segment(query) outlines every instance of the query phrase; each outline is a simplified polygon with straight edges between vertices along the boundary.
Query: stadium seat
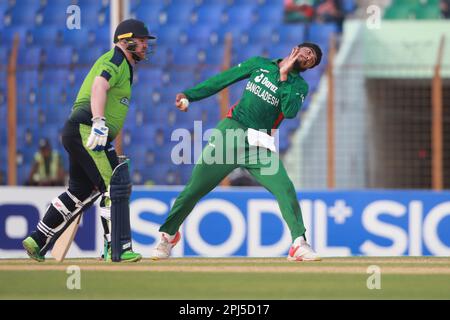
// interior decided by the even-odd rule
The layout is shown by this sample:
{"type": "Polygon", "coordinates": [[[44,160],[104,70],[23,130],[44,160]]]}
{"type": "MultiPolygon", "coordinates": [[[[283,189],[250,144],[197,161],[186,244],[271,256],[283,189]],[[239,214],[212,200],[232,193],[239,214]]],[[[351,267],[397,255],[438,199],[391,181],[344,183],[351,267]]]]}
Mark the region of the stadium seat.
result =
{"type": "Polygon", "coordinates": [[[199,61],[207,65],[215,66],[220,67],[223,63],[224,56],[225,52],[224,46],[209,46],[205,48],[207,49],[201,49],[199,52],[199,61]]]}
{"type": "Polygon", "coordinates": [[[205,25],[193,25],[195,26],[190,26],[184,29],[181,34],[180,41],[183,44],[191,45],[194,44],[199,47],[204,47],[208,45],[210,37],[212,30],[211,26],[205,25]]]}
{"type": "Polygon", "coordinates": [[[73,71],[66,75],[70,86],[76,89],[77,91],[82,84],[85,78],[88,74],[90,70],[90,66],[80,66],[76,68],[73,71]]]}
{"type": "Polygon", "coordinates": [[[65,29],[62,33],[62,44],[65,45],[71,46],[75,48],[88,48],[88,50],[91,50],[93,39],[94,38],[90,35],[90,31],[86,28],[82,28],[80,29],[65,29]]]}
{"type": "Polygon", "coordinates": [[[36,17],[36,23],[38,26],[43,25],[43,26],[48,25],[53,25],[62,28],[66,27],[67,12],[67,6],[64,2],[52,5],[48,5],[42,8],[37,12],[36,17]]]}
{"type": "Polygon", "coordinates": [[[163,9],[164,5],[161,1],[148,3],[147,1],[140,1],[142,2],[132,9],[132,14],[137,19],[144,21],[148,26],[150,30],[157,28],[160,24],[160,16],[163,9]]]}
{"type": "Polygon", "coordinates": [[[35,88],[39,85],[40,79],[40,75],[37,69],[28,69],[28,68],[25,70],[21,70],[17,72],[17,83],[21,83],[21,86],[17,88],[19,93],[18,97],[19,101],[29,93],[27,92],[22,92],[22,90],[28,90],[31,88],[35,88]]]}
{"type": "Polygon", "coordinates": [[[39,2],[31,2],[27,3],[26,1],[18,1],[15,5],[7,10],[4,14],[4,18],[3,22],[5,26],[20,26],[32,28],[35,24],[36,18],[36,14],[39,8],[39,2]]]}
{"type": "Polygon", "coordinates": [[[234,51],[234,54],[232,59],[232,63],[235,65],[255,56],[262,56],[267,55],[266,49],[265,49],[264,45],[258,44],[249,44],[249,45],[237,47],[234,51]]]}
{"type": "Polygon", "coordinates": [[[179,40],[181,32],[182,27],[178,25],[165,25],[156,30],[155,32],[157,35],[158,40],[158,45],[161,44],[171,46],[173,46],[179,43],[179,40]]]}
{"type": "Polygon", "coordinates": [[[14,36],[17,34],[19,37],[19,43],[20,47],[24,47],[26,46],[27,30],[28,30],[25,26],[19,25],[21,26],[13,26],[5,27],[0,29],[0,41],[10,48],[12,47],[14,36]]]}
{"type": "Polygon", "coordinates": [[[254,7],[253,5],[241,5],[237,6],[233,5],[226,8],[222,15],[222,25],[238,25],[242,27],[240,28],[245,28],[252,24],[255,20],[254,7]]]}
{"type": "Polygon", "coordinates": [[[109,0],[99,0],[95,1],[89,0],[75,0],[76,4],[79,6],[82,11],[97,11],[108,8],[109,4],[109,0]]]}
{"type": "Polygon", "coordinates": [[[93,45],[89,50],[83,49],[79,49],[77,50],[77,54],[78,58],[77,63],[83,65],[87,67],[91,67],[95,62],[100,57],[109,50],[109,48],[105,48],[99,45],[93,45]]]}
{"type": "Polygon", "coordinates": [[[217,27],[221,22],[222,16],[225,6],[219,3],[209,3],[200,6],[193,11],[191,22],[196,25],[208,26],[212,28],[217,27]]]}
{"type": "Polygon", "coordinates": [[[268,44],[273,34],[274,28],[272,24],[260,23],[262,24],[257,24],[252,26],[246,30],[242,33],[239,39],[240,43],[244,45],[247,44],[264,44],[264,43],[268,44]]]}
{"type": "Polygon", "coordinates": [[[193,171],[194,165],[192,164],[181,164],[180,167],[181,183],[183,184],[187,184],[192,174],[192,169],[193,171]]]}
{"type": "Polygon", "coordinates": [[[310,24],[309,29],[307,33],[307,39],[310,41],[315,42],[328,43],[328,42],[330,38],[331,34],[335,34],[338,32],[336,24],[330,23],[323,23],[325,24],[317,23],[314,23],[310,24]]]}
{"type": "Polygon", "coordinates": [[[152,87],[156,85],[160,85],[162,81],[163,70],[161,68],[153,67],[152,68],[148,68],[139,70],[136,75],[136,79],[137,81],[132,84],[136,85],[139,84],[147,88],[147,90],[152,87]]]}
{"type": "Polygon", "coordinates": [[[69,85],[70,83],[69,75],[69,70],[66,68],[59,67],[57,68],[47,68],[42,71],[41,82],[41,84],[45,85],[46,84],[50,84],[69,85]]]}
{"type": "Polygon", "coordinates": [[[190,45],[188,45],[184,46],[178,50],[174,50],[174,58],[173,63],[176,65],[182,65],[190,67],[191,66],[196,65],[199,61],[199,55],[198,46],[194,44],[190,45]]]}
{"type": "Polygon", "coordinates": [[[42,26],[28,30],[26,38],[27,45],[42,46],[55,46],[59,44],[61,39],[61,33],[58,27],[51,25],[42,26]]]}
{"type": "Polygon", "coordinates": [[[268,47],[268,57],[271,59],[283,58],[289,55],[292,49],[292,48],[296,46],[296,44],[285,44],[281,45],[268,47]]]}
{"type": "Polygon", "coordinates": [[[168,5],[165,9],[163,9],[160,15],[160,25],[170,25],[185,26],[191,22],[191,16],[194,5],[193,3],[188,3],[183,2],[181,5],[177,3],[168,5]]]}
{"type": "Polygon", "coordinates": [[[74,62],[74,48],[70,46],[59,46],[57,47],[49,46],[43,48],[43,63],[47,65],[47,66],[51,65],[66,66],[66,67],[70,65],[74,62]]]}
{"type": "Polygon", "coordinates": [[[309,85],[309,92],[310,94],[316,90],[320,81],[323,72],[321,68],[316,67],[305,72],[301,73],[301,75],[309,85]]]}
{"type": "Polygon", "coordinates": [[[32,66],[37,67],[41,64],[43,56],[42,55],[42,47],[38,46],[40,47],[19,48],[18,60],[18,64],[24,66],[32,66]]]}
{"type": "Polygon", "coordinates": [[[292,47],[303,42],[305,38],[305,26],[302,24],[298,24],[294,25],[280,25],[274,29],[274,32],[271,39],[273,43],[280,43],[282,46],[287,44],[292,47]]]}
{"type": "Polygon", "coordinates": [[[256,18],[256,22],[260,24],[277,25],[279,25],[283,23],[284,11],[283,5],[279,1],[278,4],[272,4],[272,3],[262,6],[256,8],[255,13],[256,18]]]}
{"type": "Polygon", "coordinates": [[[92,29],[91,30],[92,33],[94,33],[93,46],[100,46],[106,48],[110,48],[113,42],[111,38],[110,31],[110,29],[108,25],[104,25],[104,26],[98,28],[92,29]]]}

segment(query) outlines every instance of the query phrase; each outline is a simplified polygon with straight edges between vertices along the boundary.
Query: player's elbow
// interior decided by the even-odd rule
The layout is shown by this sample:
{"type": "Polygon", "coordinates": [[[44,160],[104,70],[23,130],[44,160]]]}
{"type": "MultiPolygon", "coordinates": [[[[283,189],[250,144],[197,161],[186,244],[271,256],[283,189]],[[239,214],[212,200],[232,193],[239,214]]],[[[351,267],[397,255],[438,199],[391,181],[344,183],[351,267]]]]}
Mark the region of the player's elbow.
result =
{"type": "Polygon", "coordinates": [[[287,110],[283,111],[284,118],[289,119],[295,118],[297,114],[297,111],[295,110],[287,110]]]}

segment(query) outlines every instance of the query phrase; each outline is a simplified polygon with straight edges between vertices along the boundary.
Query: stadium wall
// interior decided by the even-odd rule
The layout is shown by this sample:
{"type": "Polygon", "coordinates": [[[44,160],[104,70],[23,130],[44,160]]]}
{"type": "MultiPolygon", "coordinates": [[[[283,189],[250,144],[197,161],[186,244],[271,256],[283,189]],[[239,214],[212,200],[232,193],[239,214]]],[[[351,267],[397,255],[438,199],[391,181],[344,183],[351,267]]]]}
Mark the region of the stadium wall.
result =
{"type": "MultiPolygon", "coordinates": [[[[308,240],[321,256],[420,256],[425,255],[450,256],[450,192],[376,190],[372,191],[303,191],[298,193],[307,231],[308,240]]],[[[275,257],[287,255],[291,240],[289,232],[281,217],[276,200],[263,188],[218,188],[200,201],[181,228],[182,240],[174,250],[174,256],[231,257],[245,256],[254,257],[275,257]]],[[[20,242],[35,226],[44,213],[49,201],[64,190],[57,188],[0,187],[0,258],[13,258],[26,257],[20,242]]],[[[133,248],[147,258],[159,237],[158,230],[181,188],[158,187],[150,188],[135,186],[130,203],[133,240],[133,248]]],[[[67,257],[100,257],[103,243],[98,208],[93,207],[84,216],[73,245],[67,257]]]]}

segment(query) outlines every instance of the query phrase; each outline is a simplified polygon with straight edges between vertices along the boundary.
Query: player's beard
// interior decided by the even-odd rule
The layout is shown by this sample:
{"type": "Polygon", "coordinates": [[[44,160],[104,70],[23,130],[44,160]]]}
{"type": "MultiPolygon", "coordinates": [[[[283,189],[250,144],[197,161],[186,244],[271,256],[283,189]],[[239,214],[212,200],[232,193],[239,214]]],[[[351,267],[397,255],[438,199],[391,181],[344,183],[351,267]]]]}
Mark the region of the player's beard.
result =
{"type": "Polygon", "coordinates": [[[303,72],[307,70],[303,68],[302,69],[301,63],[298,59],[294,64],[293,68],[299,72],[303,72]]]}

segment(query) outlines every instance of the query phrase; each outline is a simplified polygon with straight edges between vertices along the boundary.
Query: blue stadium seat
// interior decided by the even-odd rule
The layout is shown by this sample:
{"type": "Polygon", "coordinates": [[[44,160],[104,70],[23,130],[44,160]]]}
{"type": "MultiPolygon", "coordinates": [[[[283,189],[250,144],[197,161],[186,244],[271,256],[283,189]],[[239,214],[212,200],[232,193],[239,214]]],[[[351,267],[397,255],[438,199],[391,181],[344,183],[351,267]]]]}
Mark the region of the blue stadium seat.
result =
{"type": "Polygon", "coordinates": [[[187,184],[192,174],[192,169],[193,171],[194,165],[192,164],[183,164],[179,166],[181,167],[180,168],[181,182],[183,185],[187,184]]]}
{"type": "Polygon", "coordinates": [[[103,26],[98,28],[92,29],[91,28],[91,32],[95,34],[95,37],[93,41],[95,47],[96,46],[100,46],[105,48],[109,48],[113,44],[113,40],[111,38],[109,25],[103,26]]]}
{"type": "Polygon", "coordinates": [[[202,25],[212,27],[217,27],[221,22],[222,16],[225,6],[219,3],[209,3],[200,6],[194,10],[192,17],[192,23],[199,25],[202,25]]]}
{"type": "Polygon", "coordinates": [[[327,23],[323,24],[319,23],[312,23],[309,27],[309,29],[307,33],[307,39],[310,41],[316,42],[320,42],[326,44],[328,47],[328,42],[330,37],[332,33],[337,33],[337,28],[336,24],[332,23],[327,23]]]}
{"type": "Polygon", "coordinates": [[[47,68],[42,71],[42,77],[41,84],[44,85],[46,84],[55,85],[57,84],[63,86],[68,85],[70,84],[70,80],[69,78],[70,74],[68,69],[67,68],[63,68],[57,67],[59,68],[47,68]]]}
{"type": "Polygon", "coordinates": [[[37,69],[29,69],[25,70],[21,70],[17,72],[17,83],[20,83],[21,85],[22,86],[18,87],[19,94],[19,102],[21,98],[21,97],[25,95],[27,93],[21,93],[22,89],[27,90],[38,87],[40,82],[40,75],[37,69]]]}
{"type": "Polygon", "coordinates": [[[316,67],[316,68],[311,69],[301,74],[302,76],[308,84],[309,86],[309,91],[310,93],[314,92],[317,88],[320,81],[321,75],[322,77],[323,72],[320,68],[316,67]]]}
{"type": "Polygon", "coordinates": [[[44,84],[39,87],[37,94],[38,96],[37,101],[40,106],[46,111],[51,110],[55,106],[60,106],[65,103],[63,95],[64,90],[64,86],[55,82],[51,84],[44,84]]]}
{"type": "Polygon", "coordinates": [[[147,109],[153,105],[152,98],[153,88],[157,85],[154,83],[145,83],[139,76],[139,80],[138,82],[133,84],[132,91],[131,101],[136,104],[139,108],[144,108],[144,112],[146,112],[146,108],[147,109]]]}
{"type": "Polygon", "coordinates": [[[9,8],[4,14],[4,22],[3,20],[5,26],[17,26],[32,27],[35,25],[36,13],[38,10],[40,5],[39,2],[31,2],[27,3],[26,1],[18,1],[14,6],[9,8]]]}
{"type": "Polygon", "coordinates": [[[80,8],[83,11],[98,11],[109,7],[109,0],[98,0],[94,1],[90,0],[77,0],[76,3],[80,8]]]}
{"type": "Polygon", "coordinates": [[[58,27],[51,25],[47,25],[34,28],[30,29],[27,33],[27,44],[30,45],[51,46],[55,46],[59,44],[61,39],[61,33],[58,27]]]}
{"type": "Polygon", "coordinates": [[[270,0],[232,0],[232,4],[236,6],[243,5],[251,5],[255,6],[262,5],[269,1],[270,0]]]}
{"type": "Polygon", "coordinates": [[[269,43],[268,39],[271,39],[273,32],[274,27],[270,24],[262,23],[253,25],[242,33],[239,39],[240,43],[244,44],[256,44],[269,43]]]}
{"type": "Polygon", "coordinates": [[[171,46],[173,46],[179,43],[182,27],[178,25],[165,25],[156,30],[155,32],[158,38],[157,41],[158,45],[161,44],[171,46]]]}
{"type": "Polygon", "coordinates": [[[287,44],[293,47],[303,42],[305,38],[305,26],[302,24],[297,24],[293,25],[280,25],[274,29],[274,33],[272,37],[272,43],[278,43],[286,45],[287,44]]]}
{"type": "Polygon", "coordinates": [[[283,58],[289,55],[293,48],[294,46],[295,48],[296,44],[291,45],[289,44],[283,44],[285,45],[272,46],[268,48],[268,53],[269,53],[268,57],[271,59],[283,58]]]}
{"type": "Polygon", "coordinates": [[[191,66],[194,65],[198,64],[199,60],[199,56],[198,55],[199,53],[198,46],[194,44],[184,46],[179,50],[175,50],[174,53],[174,58],[173,63],[177,65],[191,66]]]}
{"type": "Polygon", "coordinates": [[[262,56],[266,55],[266,50],[263,44],[257,44],[249,45],[251,44],[244,46],[238,46],[234,51],[233,57],[232,60],[233,64],[235,65],[255,56],[262,56]]]}
{"type": "Polygon", "coordinates": [[[18,60],[18,64],[21,65],[32,66],[37,67],[41,64],[42,60],[42,47],[38,46],[40,47],[19,48],[18,60]]]}
{"type": "MultiPolygon", "coordinates": [[[[45,2],[45,6],[65,6],[66,8],[71,5],[72,5],[74,1],[72,0],[46,0],[45,2]]],[[[39,1],[41,0],[36,0],[39,1]]]]}
{"type": "Polygon", "coordinates": [[[0,29],[4,27],[4,15],[8,7],[8,4],[4,1],[2,2],[0,2],[0,29]]]}
{"type": "Polygon", "coordinates": [[[212,30],[211,26],[205,25],[193,25],[195,26],[190,26],[183,30],[181,34],[180,40],[182,44],[192,45],[193,43],[199,47],[203,47],[209,45],[210,37],[212,30]]]}
{"type": "Polygon", "coordinates": [[[81,15],[81,27],[94,28],[98,27],[107,26],[109,25],[109,10],[103,9],[98,11],[96,10],[85,10],[81,15]]]}
{"type": "Polygon", "coordinates": [[[76,99],[79,89],[78,87],[70,87],[66,86],[64,92],[66,96],[65,100],[67,104],[72,106],[74,103],[76,99]]]}
{"type": "Polygon", "coordinates": [[[170,57],[169,57],[168,53],[169,47],[165,45],[159,44],[159,35],[157,35],[158,39],[157,45],[154,47],[151,53],[148,57],[148,63],[153,66],[162,67],[164,67],[168,62],[170,57]]]}
{"type": "Polygon", "coordinates": [[[211,34],[210,39],[210,43],[213,45],[223,45],[225,41],[225,38],[228,33],[231,34],[233,41],[235,41],[240,38],[241,33],[246,29],[245,25],[244,27],[238,24],[232,25],[234,24],[230,24],[228,25],[223,25],[214,30],[211,34]]]}
{"type": "Polygon", "coordinates": [[[187,3],[183,2],[181,5],[177,3],[168,5],[165,9],[162,10],[160,17],[160,25],[173,25],[184,26],[190,23],[191,19],[192,12],[194,5],[193,3],[187,3]]]}
{"type": "Polygon", "coordinates": [[[355,0],[343,0],[342,3],[342,10],[347,14],[351,13],[356,10],[357,6],[358,6],[355,0]]]}
{"type": "Polygon", "coordinates": [[[252,5],[234,5],[226,8],[222,16],[222,21],[221,19],[223,25],[238,25],[242,27],[240,28],[245,28],[255,22],[255,15],[254,11],[255,7],[252,5]]]}
{"type": "Polygon", "coordinates": [[[160,1],[149,2],[147,1],[142,1],[137,6],[132,8],[132,14],[135,18],[143,21],[147,24],[151,31],[156,27],[160,25],[160,15],[165,5],[160,1]]]}
{"type": "Polygon", "coordinates": [[[81,86],[85,78],[88,74],[90,70],[90,66],[80,66],[76,68],[73,71],[67,75],[70,86],[77,89],[81,86]]]}
{"type": "Polygon", "coordinates": [[[162,81],[163,70],[161,68],[153,67],[151,68],[143,68],[139,70],[140,71],[136,73],[137,81],[133,84],[140,84],[141,86],[145,86],[147,90],[153,86],[158,85],[160,85],[162,81]]]}
{"type": "Polygon", "coordinates": [[[281,2],[274,2],[275,4],[269,3],[263,6],[257,7],[255,11],[257,23],[263,24],[274,25],[278,25],[283,23],[284,15],[284,10],[283,6],[281,2]]]}
{"type": "Polygon", "coordinates": [[[211,47],[207,47],[204,51],[204,59],[202,62],[208,65],[214,65],[220,67],[223,63],[224,56],[225,54],[225,50],[224,46],[209,46],[211,47]]]}
{"type": "Polygon", "coordinates": [[[85,66],[90,67],[94,64],[96,60],[109,50],[109,48],[105,48],[99,45],[93,45],[89,50],[83,49],[79,49],[77,52],[78,57],[77,64],[81,64],[85,66]]]}
{"type": "Polygon", "coordinates": [[[20,47],[25,47],[26,45],[27,28],[26,27],[21,25],[22,26],[15,26],[5,27],[0,29],[0,41],[6,46],[10,48],[12,47],[13,41],[15,34],[18,34],[20,47]]]}
{"type": "Polygon", "coordinates": [[[70,46],[64,46],[52,47],[48,46],[43,49],[44,54],[43,63],[47,65],[47,66],[52,65],[64,66],[68,66],[72,64],[74,60],[74,48],[70,46]],[[54,58],[57,57],[57,59],[54,58]]]}
{"type": "Polygon", "coordinates": [[[86,51],[91,50],[92,46],[92,38],[90,35],[90,31],[86,28],[83,28],[79,29],[65,29],[62,33],[62,44],[65,45],[71,46],[75,48],[85,48],[88,50],[86,51]]]}
{"type": "Polygon", "coordinates": [[[60,28],[65,28],[66,26],[67,12],[66,14],[67,9],[67,5],[63,2],[57,4],[49,5],[42,8],[37,12],[36,17],[36,25],[52,25],[56,26],[60,28]]]}

